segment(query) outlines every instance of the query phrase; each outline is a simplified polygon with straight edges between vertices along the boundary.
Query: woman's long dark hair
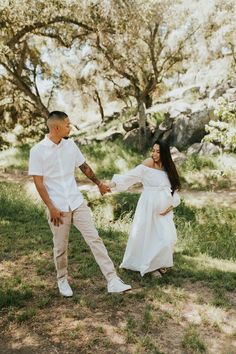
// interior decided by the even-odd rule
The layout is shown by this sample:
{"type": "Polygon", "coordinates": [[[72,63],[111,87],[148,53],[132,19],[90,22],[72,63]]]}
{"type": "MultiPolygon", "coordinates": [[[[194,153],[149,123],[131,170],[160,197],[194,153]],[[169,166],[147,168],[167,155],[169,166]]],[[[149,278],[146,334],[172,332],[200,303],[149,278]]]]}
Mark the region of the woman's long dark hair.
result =
{"type": "Polygon", "coordinates": [[[171,156],[169,144],[163,141],[159,140],[158,140],[152,145],[158,144],[160,148],[160,157],[164,170],[167,172],[170,183],[171,183],[172,193],[173,194],[175,190],[179,190],[181,186],[180,181],[180,179],[174,163],[171,156]]]}

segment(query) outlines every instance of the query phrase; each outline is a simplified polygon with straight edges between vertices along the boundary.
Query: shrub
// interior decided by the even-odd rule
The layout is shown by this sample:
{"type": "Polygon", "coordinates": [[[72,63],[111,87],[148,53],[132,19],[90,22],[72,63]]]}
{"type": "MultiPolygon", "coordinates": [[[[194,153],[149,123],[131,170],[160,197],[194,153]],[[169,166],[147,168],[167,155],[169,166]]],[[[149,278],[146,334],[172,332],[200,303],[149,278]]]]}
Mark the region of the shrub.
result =
{"type": "Polygon", "coordinates": [[[208,133],[203,139],[204,141],[211,142],[222,147],[225,150],[229,151],[236,152],[236,104],[231,102],[227,102],[225,99],[221,98],[217,101],[217,107],[215,111],[216,116],[219,117],[217,121],[212,120],[204,127],[208,133]]]}

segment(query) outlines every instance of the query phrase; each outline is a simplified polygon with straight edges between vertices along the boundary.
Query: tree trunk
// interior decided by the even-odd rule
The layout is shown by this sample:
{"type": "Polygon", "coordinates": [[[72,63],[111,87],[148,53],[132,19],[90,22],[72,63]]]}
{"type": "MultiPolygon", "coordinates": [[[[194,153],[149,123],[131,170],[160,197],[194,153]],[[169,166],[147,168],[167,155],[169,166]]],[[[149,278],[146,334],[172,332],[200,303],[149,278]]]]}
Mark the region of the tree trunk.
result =
{"type": "Polygon", "coordinates": [[[138,112],[139,130],[139,148],[140,152],[144,152],[145,148],[147,144],[147,140],[146,125],[146,121],[145,106],[144,102],[141,98],[140,96],[138,97],[136,97],[136,98],[138,105],[138,112]]]}
{"type": "Polygon", "coordinates": [[[98,104],[101,117],[102,122],[104,122],[104,111],[101,100],[99,93],[96,89],[95,92],[95,100],[97,103],[98,104]]]}
{"type": "Polygon", "coordinates": [[[151,95],[147,94],[144,99],[145,105],[145,106],[147,109],[151,107],[152,105],[152,99],[151,95]]]}
{"type": "Polygon", "coordinates": [[[43,116],[46,120],[48,117],[50,112],[49,111],[46,106],[42,103],[41,99],[40,98],[35,102],[37,105],[38,108],[39,106],[39,111],[42,115],[42,118],[43,116]]]}
{"type": "Polygon", "coordinates": [[[49,112],[47,108],[43,103],[37,89],[37,85],[35,88],[36,90],[36,94],[33,92],[30,85],[26,84],[24,80],[18,73],[15,69],[10,69],[8,66],[4,65],[5,68],[12,78],[14,83],[19,90],[21,91],[33,101],[39,112],[45,119],[46,120],[49,114],[49,112]]]}

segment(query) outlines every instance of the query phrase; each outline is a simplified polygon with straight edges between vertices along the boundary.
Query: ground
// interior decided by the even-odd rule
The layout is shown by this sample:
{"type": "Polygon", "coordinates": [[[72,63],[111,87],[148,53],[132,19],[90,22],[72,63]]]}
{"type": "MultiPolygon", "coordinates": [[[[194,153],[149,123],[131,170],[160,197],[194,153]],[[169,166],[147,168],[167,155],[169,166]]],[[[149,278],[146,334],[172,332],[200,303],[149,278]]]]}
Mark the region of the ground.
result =
{"type": "MultiPolygon", "coordinates": [[[[17,353],[54,354],[92,353],[107,354],[151,353],[180,354],[204,353],[215,354],[234,354],[236,350],[236,263],[222,252],[219,257],[211,256],[215,241],[209,246],[209,252],[203,253],[191,250],[191,246],[181,241],[175,252],[175,266],[167,275],[160,279],[147,275],[142,278],[138,273],[124,270],[118,271],[124,280],[131,283],[133,290],[121,295],[109,295],[106,291],[106,284],[87,247],[75,229],[71,231],[69,265],[70,275],[69,279],[75,294],[73,298],[66,299],[59,296],[56,285],[52,253],[51,237],[32,183],[25,175],[2,173],[0,177],[2,202],[0,278],[2,286],[0,292],[0,353],[9,354],[17,353]],[[36,197],[34,204],[30,204],[28,195],[36,197]]],[[[130,226],[130,219],[128,214],[121,220],[112,218],[110,208],[113,200],[107,197],[100,199],[95,188],[83,180],[80,187],[91,200],[91,206],[93,210],[96,223],[112,258],[117,266],[121,260],[130,226]]],[[[196,216],[199,211],[210,218],[206,222],[212,223],[211,214],[205,214],[204,208],[224,208],[228,223],[233,219],[234,212],[232,208],[236,192],[232,190],[231,194],[226,190],[212,192],[190,191],[184,190],[181,194],[190,217],[193,209],[196,216]]],[[[180,211],[176,219],[178,230],[190,227],[187,219],[183,222],[180,211]]],[[[229,247],[228,255],[234,244],[225,243],[225,247],[229,247]]],[[[201,228],[201,221],[196,227],[201,228]]],[[[224,230],[229,230],[224,223],[224,230]]],[[[217,228],[217,222],[212,229],[217,228]]],[[[131,190],[131,194],[137,190],[131,190]]]]}

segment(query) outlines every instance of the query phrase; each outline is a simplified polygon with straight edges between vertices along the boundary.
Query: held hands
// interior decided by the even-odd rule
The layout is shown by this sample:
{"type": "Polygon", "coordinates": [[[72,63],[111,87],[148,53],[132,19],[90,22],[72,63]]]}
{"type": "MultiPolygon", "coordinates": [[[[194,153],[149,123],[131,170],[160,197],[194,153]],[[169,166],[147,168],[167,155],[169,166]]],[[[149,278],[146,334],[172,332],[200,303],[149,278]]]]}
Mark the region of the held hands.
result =
{"type": "Polygon", "coordinates": [[[58,208],[52,207],[49,209],[50,215],[50,221],[56,226],[61,226],[59,225],[64,223],[63,222],[62,218],[64,215],[64,213],[57,209],[58,208]]]}
{"type": "Polygon", "coordinates": [[[161,216],[165,216],[167,214],[171,211],[173,210],[173,206],[171,206],[164,211],[165,212],[160,213],[161,216]]]}
{"type": "Polygon", "coordinates": [[[99,190],[102,196],[103,195],[107,193],[112,191],[111,190],[109,184],[102,182],[100,182],[98,186],[99,190]]]}

